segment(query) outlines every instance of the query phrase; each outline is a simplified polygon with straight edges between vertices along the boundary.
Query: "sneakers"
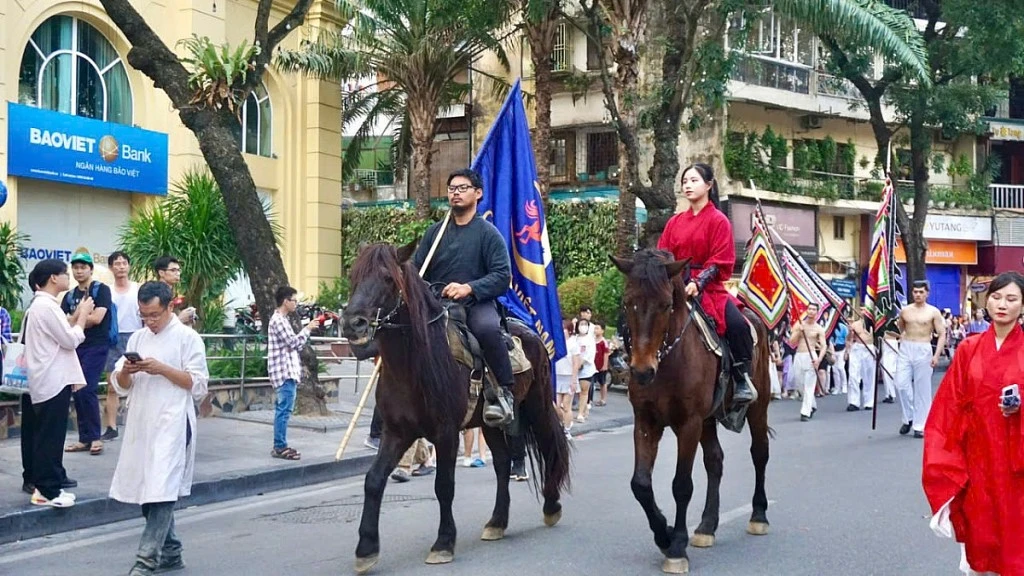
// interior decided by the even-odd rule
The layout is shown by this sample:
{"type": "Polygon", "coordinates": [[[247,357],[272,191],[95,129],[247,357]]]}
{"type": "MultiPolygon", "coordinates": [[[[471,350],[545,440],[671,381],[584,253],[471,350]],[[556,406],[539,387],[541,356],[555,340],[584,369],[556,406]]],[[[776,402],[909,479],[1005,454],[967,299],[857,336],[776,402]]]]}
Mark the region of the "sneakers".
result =
{"type": "Polygon", "coordinates": [[[380,438],[367,437],[364,441],[364,446],[378,452],[380,445],[380,438]]]}
{"type": "Polygon", "coordinates": [[[912,428],[913,423],[912,421],[910,422],[902,425],[899,430],[899,434],[902,435],[906,435],[910,432],[912,428]]]}
{"type": "MultiPolygon", "coordinates": [[[[74,488],[78,486],[78,483],[75,479],[65,478],[61,484],[61,488],[64,489],[74,488]]],[[[35,486],[31,483],[25,482],[22,487],[22,491],[30,496],[34,494],[35,490],[35,486]]]]}
{"type": "Polygon", "coordinates": [[[162,558],[157,568],[151,572],[154,574],[160,574],[184,569],[186,567],[180,555],[170,559],[166,558],[162,558]]]}
{"type": "Polygon", "coordinates": [[[510,478],[516,481],[524,481],[529,480],[529,475],[525,465],[525,460],[516,460],[512,462],[510,478]]]}
{"type": "Polygon", "coordinates": [[[33,493],[30,500],[32,505],[43,506],[48,506],[56,508],[69,508],[75,505],[76,498],[74,494],[62,490],[58,496],[52,499],[47,499],[36,489],[33,493]]]}
{"type": "Polygon", "coordinates": [[[104,441],[112,441],[118,438],[119,434],[116,428],[108,427],[106,431],[101,435],[100,439],[104,441]]]}
{"type": "Polygon", "coordinates": [[[391,475],[391,479],[398,483],[402,483],[409,482],[411,479],[409,472],[405,471],[406,470],[400,468],[396,468],[391,475]]]}

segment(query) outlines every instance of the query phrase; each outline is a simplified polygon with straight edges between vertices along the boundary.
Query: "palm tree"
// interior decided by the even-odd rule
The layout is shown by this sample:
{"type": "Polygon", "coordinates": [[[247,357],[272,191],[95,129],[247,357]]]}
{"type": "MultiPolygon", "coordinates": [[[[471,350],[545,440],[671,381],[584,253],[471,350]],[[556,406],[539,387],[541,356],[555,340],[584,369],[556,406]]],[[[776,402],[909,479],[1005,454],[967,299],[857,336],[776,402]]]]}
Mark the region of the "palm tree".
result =
{"type": "Polygon", "coordinates": [[[345,94],[343,100],[343,123],[360,125],[344,153],[343,175],[351,174],[358,164],[363,145],[375,135],[374,128],[382,123],[395,132],[393,151],[396,170],[405,164],[406,154],[411,152],[412,176],[409,189],[419,217],[428,218],[430,171],[434,141],[438,128],[437,115],[446,108],[465,101],[470,89],[467,77],[469,70],[486,75],[472,67],[476,59],[486,51],[492,51],[506,69],[508,64],[504,49],[494,32],[506,23],[507,3],[482,0],[337,0],[336,5],[348,24],[340,33],[324,32],[317,40],[304,42],[298,51],[281,51],[276,59],[279,67],[341,82],[371,79],[368,83],[345,94]]]}
{"type": "MultiPolygon", "coordinates": [[[[712,0],[580,0],[594,32],[607,26],[611,37],[601,40],[602,78],[605,101],[620,141],[620,214],[616,240],[618,253],[628,254],[632,247],[632,195],[642,199],[649,216],[644,235],[646,243],[656,240],[675,207],[675,182],[679,168],[678,145],[682,118],[688,111],[691,121],[701,116],[693,113],[695,104],[702,104],[705,113],[714,110],[722,104],[731,57],[721,49],[731,7],[712,0]],[[644,120],[654,131],[654,157],[649,174],[651,185],[641,182],[639,131],[643,93],[640,81],[640,50],[649,39],[649,26],[663,27],[662,58],[656,100],[644,120]],[[614,79],[608,71],[610,62],[615,64],[614,79]]],[[[925,47],[910,16],[875,0],[776,0],[764,3],[782,15],[792,17],[815,32],[839,33],[844,39],[883,53],[889,60],[905,67],[922,82],[928,82],[925,47]]]]}

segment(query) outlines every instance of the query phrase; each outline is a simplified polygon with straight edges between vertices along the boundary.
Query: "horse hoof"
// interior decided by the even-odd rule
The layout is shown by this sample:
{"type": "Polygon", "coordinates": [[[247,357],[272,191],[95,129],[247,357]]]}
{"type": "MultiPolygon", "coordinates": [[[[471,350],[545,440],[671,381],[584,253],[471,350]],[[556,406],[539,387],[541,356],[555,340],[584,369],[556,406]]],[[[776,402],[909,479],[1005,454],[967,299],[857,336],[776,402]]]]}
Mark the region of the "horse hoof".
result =
{"type": "Polygon", "coordinates": [[[715,542],[715,536],[710,534],[705,534],[695,533],[691,538],[690,545],[697,548],[710,548],[714,546],[715,542]]]}
{"type": "Polygon", "coordinates": [[[379,554],[375,554],[364,558],[356,557],[355,568],[356,574],[365,574],[371,570],[379,561],[379,554]]]}
{"type": "Polygon", "coordinates": [[[439,551],[431,551],[426,559],[425,563],[433,565],[436,564],[444,564],[451,563],[454,559],[454,553],[451,551],[441,550],[439,551]]]}
{"type": "Polygon", "coordinates": [[[769,530],[769,524],[766,522],[756,522],[752,521],[748,523],[747,533],[751,535],[760,536],[767,535],[769,530]]]}
{"type": "Polygon", "coordinates": [[[486,541],[495,541],[503,539],[505,534],[505,529],[497,527],[488,526],[484,528],[481,538],[481,540],[486,541]]]}
{"type": "Polygon", "coordinates": [[[670,574],[686,574],[689,570],[689,563],[687,558],[679,558],[677,559],[667,558],[663,561],[662,572],[670,574]]]}
{"type": "Polygon", "coordinates": [[[551,527],[555,526],[560,520],[562,516],[561,509],[559,511],[553,514],[544,514],[544,522],[546,526],[551,527]]]}

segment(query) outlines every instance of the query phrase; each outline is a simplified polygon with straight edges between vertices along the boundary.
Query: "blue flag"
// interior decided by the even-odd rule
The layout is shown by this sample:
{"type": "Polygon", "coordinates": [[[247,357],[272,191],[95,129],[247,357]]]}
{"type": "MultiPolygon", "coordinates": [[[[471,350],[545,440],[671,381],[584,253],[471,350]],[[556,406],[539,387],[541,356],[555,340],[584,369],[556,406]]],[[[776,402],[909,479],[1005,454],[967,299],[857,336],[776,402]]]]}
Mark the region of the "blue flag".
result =
{"type": "Polygon", "coordinates": [[[477,210],[500,231],[508,248],[512,273],[511,288],[499,300],[513,314],[534,328],[544,343],[552,360],[565,356],[566,352],[557,287],[547,231],[543,204],[538,187],[533,148],[519,80],[511,90],[472,165],[482,178],[484,193],[477,210]]]}

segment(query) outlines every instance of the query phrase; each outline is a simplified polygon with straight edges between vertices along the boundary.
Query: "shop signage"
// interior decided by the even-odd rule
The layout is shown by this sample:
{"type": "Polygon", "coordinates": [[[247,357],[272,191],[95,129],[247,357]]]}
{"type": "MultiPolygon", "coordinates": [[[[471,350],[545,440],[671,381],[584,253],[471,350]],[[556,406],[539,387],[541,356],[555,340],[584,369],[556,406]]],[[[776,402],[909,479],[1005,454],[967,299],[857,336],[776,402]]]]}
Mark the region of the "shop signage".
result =
{"type": "Polygon", "coordinates": [[[855,281],[846,279],[832,279],[830,283],[834,291],[840,296],[844,298],[857,298],[857,285],[855,281]]]}
{"type": "Polygon", "coordinates": [[[970,291],[974,293],[978,293],[985,292],[988,288],[988,282],[977,282],[970,285],[970,291]]]}
{"type": "Polygon", "coordinates": [[[1024,125],[1013,123],[989,121],[989,129],[992,135],[991,140],[1016,141],[1024,141],[1024,125]]]}
{"type": "Polygon", "coordinates": [[[94,187],[157,195],[166,195],[168,171],[168,138],[165,134],[8,102],[8,173],[12,175],[94,187]]]}
{"type": "Polygon", "coordinates": [[[930,214],[926,217],[923,233],[925,238],[930,239],[965,241],[990,241],[992,237],[992,218],[930,214]]]}
{"type": "MultiPolygon", "coordinates": [[[[780,206],[763,204],[762,208],[769,228],[773,229],[811,263],[816,262],[818,258],[817,241],[817,217],[815,209],[790,206],[780,206]]],[[[745,247],[751,237],[751,230],[755,205],[732,200],[729,203],[730,219],[732,223],[734,240],[740,252],[745,247]]]]}
{"type": "MultiPolygon", "coordinates": [[[[929,240],[926,256],[926,264],[973,265],[978,264],[978,251],[976,242],[958,242],[943,240],[929,240]]],[[[901,240],[897,239],[895,254],[897,263],[906,263],[905,252],[901,240]]]]}

